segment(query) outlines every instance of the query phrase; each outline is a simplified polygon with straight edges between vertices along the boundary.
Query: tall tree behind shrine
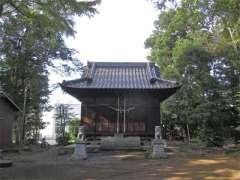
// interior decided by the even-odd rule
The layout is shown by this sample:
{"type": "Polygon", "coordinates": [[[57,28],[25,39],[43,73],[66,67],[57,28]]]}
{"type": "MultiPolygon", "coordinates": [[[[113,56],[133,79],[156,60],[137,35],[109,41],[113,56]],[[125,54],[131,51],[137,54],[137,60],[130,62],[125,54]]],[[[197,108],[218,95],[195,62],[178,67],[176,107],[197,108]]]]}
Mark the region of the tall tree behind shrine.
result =
{"type": "Polygon", "coordinates": [[[81,64],[78,59],[72,58],[76,50],[68,48],[65,44],[63,36],[74,36],[74,24],[73,17],[85,15],[91,17],[97,12],[95,6],[101,1],[81,2],[76,0],[68,1],[61,0],[49,1],[35,0],[37,1],[6,1],[4,0],[0,2],[0,81],[3,88],[16,102],[23,110],[23,115],[20,125],[22,141],[27,136],[32,137],[37,129],[42,129],[44,125],[41,118],[43,110],[48,109],[48,96],[50,92],[48,82],[49,66],[57,68],[55,61],[59,59],[67,70],[75,70],[80,68],[81,64]]]}
{"type": "Polygon", "coordinates": [[[197,0],[156,0],[154,2],[161,11],[159,16],[155,23],[155,28],[152,34],[145,42],[145,46],[151,50],[148,59],[157,63],[161,69],[161,74],[163,78],[173,78],[182,83],[182,87],[176,96],[166,101],[163,105],[162,117],[164,117],[166,125],[170,127],[175,124],[182,126],[183,130],[190,126],[190,137],[200,137],[209,144],[216,145],[221,145],[224,139],[233,136],[237,142],[236,129],[240,124],[238,106],[237,94],[240,90],[240,10],[240,5],[238,1],[234,0],[211,0],[207,1],[197,0]]]}

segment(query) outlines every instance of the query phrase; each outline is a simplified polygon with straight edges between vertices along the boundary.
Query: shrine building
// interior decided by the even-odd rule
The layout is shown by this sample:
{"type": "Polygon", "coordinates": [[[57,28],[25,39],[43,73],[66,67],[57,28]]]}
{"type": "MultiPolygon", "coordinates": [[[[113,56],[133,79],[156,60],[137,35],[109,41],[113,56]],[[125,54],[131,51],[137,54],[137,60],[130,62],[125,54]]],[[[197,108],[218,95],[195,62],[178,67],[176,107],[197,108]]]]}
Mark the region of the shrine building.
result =
{"type": "Polygon", "coordinates": [[[170,81],[161,79],[159,67],[157,67],[154,63],[144,62],[93,62],[89,62],[88,65],[83,68],[83,72],[80,78],[75,80],[64,81],[60,84],[63,90],[71,95],[81,101],[81,124],[86,125],[86,136],[112,136],[116,134],[122,134],[125,136],[153,136],[155,126],[160,126],[160,103],[173,94],[181,87],[174,81],[170,81]]]}

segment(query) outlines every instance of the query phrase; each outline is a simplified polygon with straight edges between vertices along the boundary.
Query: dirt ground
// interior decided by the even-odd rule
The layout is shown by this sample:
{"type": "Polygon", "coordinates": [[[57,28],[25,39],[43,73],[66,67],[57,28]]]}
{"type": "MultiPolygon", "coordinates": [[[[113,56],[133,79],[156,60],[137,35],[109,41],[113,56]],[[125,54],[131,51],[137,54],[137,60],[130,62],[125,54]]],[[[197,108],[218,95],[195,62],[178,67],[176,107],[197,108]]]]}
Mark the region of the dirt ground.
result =
{"type": "Polygon", "coordinates": [[[227,154],[223,151],[219,150],[210,150],[200,151],[196,148],[182,148],[184,145],[174,144],[169,149],[169,157],[166,159],[154,159],[146,158],[144,152],[138,151],[103,151],[96,153],[89,153],[89,158],[86,160],[74,161],[70,160],[71,154],[58,156],[59,147],[52,147],[48,150],[43,151],[37,150],[30,152],[25,152],[18,155],[4,155],[12,159],[14,163],[12,168],[0,168],[0,180],[82,180],[199,180],[210,180],[214,179],[219,180],[240,180],[240,153],[233,153],[227,154]]]}

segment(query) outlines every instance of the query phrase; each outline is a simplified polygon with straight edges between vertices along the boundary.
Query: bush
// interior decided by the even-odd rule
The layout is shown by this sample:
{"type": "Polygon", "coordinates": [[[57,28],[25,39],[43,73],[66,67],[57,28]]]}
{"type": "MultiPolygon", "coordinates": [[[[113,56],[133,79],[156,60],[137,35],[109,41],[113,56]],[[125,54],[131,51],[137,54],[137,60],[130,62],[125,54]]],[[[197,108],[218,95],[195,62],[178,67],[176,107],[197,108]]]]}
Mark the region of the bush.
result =
{"type": "Polygon", "coordinates": [[[65,133],[65,136],[58,136],[56,139],[58,145],[65,145],[69,144],[70,137],[69,133],[65,133]]]}
{"type": "Polygon", "coordinates": [[[75,143],[78,133],[78,129],[80,124],[80,119],[76,118],[72,120],[69,122],[69,132],[70,138],[69,142],[71,143],[75,143]]]}
{"type": "Polygon", "coordinates": [[[224,137],[220,135],[222,134],[220,130],[221,129],[217,130],[209,127],[207,127],[201,131],[200,138],[203,142],[205,142],[208,147],[222,147],[224,142],[224,137]]]}

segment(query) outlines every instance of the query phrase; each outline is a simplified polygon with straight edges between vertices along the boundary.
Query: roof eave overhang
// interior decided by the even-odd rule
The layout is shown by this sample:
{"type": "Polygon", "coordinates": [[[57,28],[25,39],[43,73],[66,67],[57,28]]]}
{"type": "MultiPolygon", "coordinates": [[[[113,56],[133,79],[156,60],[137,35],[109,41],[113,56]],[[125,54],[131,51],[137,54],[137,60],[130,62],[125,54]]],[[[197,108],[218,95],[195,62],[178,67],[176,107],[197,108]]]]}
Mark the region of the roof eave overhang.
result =
{"type": "Polygon", "coordinates": [[[108,92],[115,93],[150,93],[157,94],[160,96],[160,100],[162,101],[166,99],[170,96],[174,94],[177,90],[181,88],[181,86],[177,86],[165,88],[158,88],[140,89],[134,88],[136,89],[130,88],[80,88],[65,86],[62,84],[60,84],[60,85],[63,90],[64,91],[81,101],[82,96],[83,97],[90,96],[96,96],[96,93],[104,93],[108,92]]]}
{"type": "Polygon", "coordinates": [[[17,111],[22,112],[21,108],[6,94],[6,93],[2,92],[0,93],[2,98],[6,99],[9,103],[9,105],[10,103],[12,107],[17,111]]]}

